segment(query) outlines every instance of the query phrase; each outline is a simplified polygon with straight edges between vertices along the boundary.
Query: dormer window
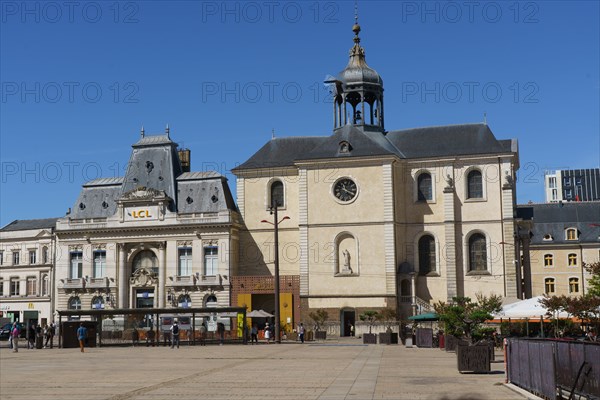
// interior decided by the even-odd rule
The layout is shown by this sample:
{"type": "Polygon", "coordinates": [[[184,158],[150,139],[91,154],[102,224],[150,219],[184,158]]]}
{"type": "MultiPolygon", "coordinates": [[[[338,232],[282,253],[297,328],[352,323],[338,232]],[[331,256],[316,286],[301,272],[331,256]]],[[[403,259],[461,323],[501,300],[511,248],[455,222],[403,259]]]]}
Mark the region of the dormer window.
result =
{"type": "Polygon", "coordinates": [[[577,229],[573,228],[569,228],[567,229],[566,230],[566,240],[577,240],[578,238],[577,229]]]}
{"type": "Polygon", "coordinates": [[[351,153],[349,152],[353,149],[352,148],[348,141],[343,141],[341,142],[340,143],[339,152],[342,153],[351,153]]]}
{"type": "Polygon", "coordinates": [[[553,239],[552,235],[548,234],[546,234],[545,236],[544,234],[543,240],[546,241],[552,241],[553,239]]]}

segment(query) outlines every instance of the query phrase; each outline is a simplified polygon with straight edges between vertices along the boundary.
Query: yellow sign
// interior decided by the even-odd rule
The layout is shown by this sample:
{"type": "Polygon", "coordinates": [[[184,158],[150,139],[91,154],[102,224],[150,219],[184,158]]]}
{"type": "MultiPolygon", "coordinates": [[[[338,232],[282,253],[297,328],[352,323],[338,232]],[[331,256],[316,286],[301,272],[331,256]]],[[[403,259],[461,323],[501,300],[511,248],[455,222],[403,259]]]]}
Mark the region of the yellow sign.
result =
{"type": "Polygon", "coordinates": [[[237,314],[237,330],[238,338],[242,338],[243,336],[243,325],[244,321],[243,316],[242,314],[237,314]]]}
{"type": "Polygon", "coordinates": [[[149,210],[145,209],[146,210],[132,211],[132,214],[133,218],[152,218],[152,215],[151,215],[149,210]]]}
{"type": "Polygon", "coordinates": [[[29,304],[28,302],[28,309],[34,309],[34,304],[30,302],[29,304]]]}

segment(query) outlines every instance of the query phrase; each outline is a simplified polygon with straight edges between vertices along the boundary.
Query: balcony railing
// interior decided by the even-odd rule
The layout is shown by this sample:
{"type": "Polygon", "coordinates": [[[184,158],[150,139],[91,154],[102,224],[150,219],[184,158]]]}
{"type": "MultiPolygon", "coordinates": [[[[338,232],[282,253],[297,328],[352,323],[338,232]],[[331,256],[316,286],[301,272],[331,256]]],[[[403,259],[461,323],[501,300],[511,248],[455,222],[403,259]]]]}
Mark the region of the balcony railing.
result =
{"type": "Polygon", "coordinates": [[[202,275],[198,283],[199,286],[218,286],[222,285],[222,276],[219,274],[215,275],[202,275]]]}
{"type": "Polygon", "coordinates": [[[68,278],[64,280],[63,288],[66,289],[82,289],[86,287],[86,282],[84,278],[68,278]]]}
{"type": "Polygon", "coordinates": [[[106,277],[103,277],[99,278],[89,278],[87,285],[88,288],[104,288],[108,287],[108,278],[106,277]]]}
{"type": "Polygon", "coordinates": [[[183,276],[174,276],[173,279],[173,286],[194,286],[195,280],[195,276],[193,275],[187,275],[183,276]]]}

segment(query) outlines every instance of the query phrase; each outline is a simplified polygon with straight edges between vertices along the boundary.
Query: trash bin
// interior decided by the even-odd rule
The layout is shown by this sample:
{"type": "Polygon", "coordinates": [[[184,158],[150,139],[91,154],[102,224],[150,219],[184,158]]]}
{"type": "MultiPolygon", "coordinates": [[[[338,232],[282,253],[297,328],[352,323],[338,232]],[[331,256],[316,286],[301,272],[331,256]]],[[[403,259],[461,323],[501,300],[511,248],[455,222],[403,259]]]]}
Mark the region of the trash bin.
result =
{"type": "Polygon", "coordinates": [[[413,341],[412,337],[407,337],[405,340],[405,346],[408,348],[412,348],[413,346],[413,341]]]}
{"type": "Polygon", "coordinates": [[[443,334],[439,334],[439,347],[440,349],[444,349],[445,347],[445,338],[443,334]]]}
{"type": "Polygon", "coordinates": [[[43,347],[43,336],[36,336],[35,341],[35,345],[36,349],[42,349],[43,347]]]}

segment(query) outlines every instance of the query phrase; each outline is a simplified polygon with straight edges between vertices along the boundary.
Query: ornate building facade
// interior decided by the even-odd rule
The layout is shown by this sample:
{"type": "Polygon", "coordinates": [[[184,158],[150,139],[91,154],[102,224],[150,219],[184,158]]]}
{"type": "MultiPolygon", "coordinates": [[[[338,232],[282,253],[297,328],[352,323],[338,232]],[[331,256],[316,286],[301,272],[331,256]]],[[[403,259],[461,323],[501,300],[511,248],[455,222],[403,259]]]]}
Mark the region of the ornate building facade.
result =
{"type": "Polygon", "coordinates": [[[520,267],[515,262],[515,174],[519,167],[519,154],[516,139],[498,140],[486,124],[469,124],[386,131],[384,123],[384,88],[381,76],[367,65],[359,37],[360,25],[354,24],[355,35],[348,65],[336,78],[329,81],[333,96],[333,131],[329,136],[273,138],[236,169],[238,205],[245,227],[240,233],[240,263],[237,274],[255,278],[272,276],[274,271],[273,227],[261,222],[271,221],[270,210],[276,204],[280,215],[290,217],[279,224],[280,268],[282,275],[298,277],[301,317],[305,322],[309,312],[320,308],[328,310],[330,319],[338,321],[341,335],[350,333],[348,328],[364,310],[391,307],[404,317],[428,309],[435,300],[449,300],[455,296],[475,296],[478,292],[520,297],[520,267]]]}
{"type": "Polygon", "coordinates": [[[71,212],[56,223],[57,248],[56,267],[56,309],[84,309],[179,307],[228,306],[230,302],[230,284],[232,267],[237,261],[237,232],[239,228],[238,214],[225,177],[213,172],[189,172],[189,150],[177,151],[177,144],[170,139],[168,128],[164,135],[146,136],[143,130],[139,141],[134,144],[125,177],[103,178],[85,183],[71,212]]]}

